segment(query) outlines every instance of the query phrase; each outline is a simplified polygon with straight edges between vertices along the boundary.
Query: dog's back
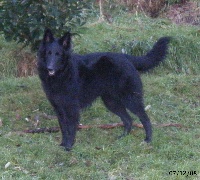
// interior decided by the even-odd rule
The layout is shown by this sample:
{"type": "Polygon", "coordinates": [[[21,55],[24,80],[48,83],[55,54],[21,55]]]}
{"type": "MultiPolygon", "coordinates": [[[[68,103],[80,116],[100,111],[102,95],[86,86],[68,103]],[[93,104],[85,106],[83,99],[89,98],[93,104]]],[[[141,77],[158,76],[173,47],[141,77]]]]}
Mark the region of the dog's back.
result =
{"type": "Polygon", "coordinates": [[[156,67],[157,66],[162,62],[163,62],[168,52],[168,45],[170,41],[171,37],[162,37],[155,43],[153,47],[146,55],[142,56],[134,56],[126,54],[109,52],[99,52],[82,55],[80,57],[84,62],[87,65],[94,63],[102,57],[104,56],[108,56],[113,59],[128,59],[134,66],[138,71],[145,72],[156,67]]]}

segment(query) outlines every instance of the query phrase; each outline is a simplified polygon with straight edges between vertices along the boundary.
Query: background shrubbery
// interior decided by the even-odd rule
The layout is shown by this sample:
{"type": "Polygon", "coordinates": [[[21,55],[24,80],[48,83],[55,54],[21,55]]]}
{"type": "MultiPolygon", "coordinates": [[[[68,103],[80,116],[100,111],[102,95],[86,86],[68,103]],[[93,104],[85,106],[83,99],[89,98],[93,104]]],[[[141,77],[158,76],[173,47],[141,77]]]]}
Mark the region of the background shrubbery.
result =
{"type": "Polygon", "coordinates": [[[115,11],[116,14],[120,9],[128,10],[133,13],[137,13],[142,12],[149,16],[154,18],[159,16],[166,8],[170,4],[179,3],[183,3],[188,0],[153,0],[155,1],[149,0],[100,0],[94,1],[88,0],[80,1],[72,0],[68,1],[62,0],[57,1],[51,0],[41,0],[37,1],[31,0],[8,0],[10,1],[3,0],[0,4],[0,32],[2,32],[7,40],[14,40],[19,43],[24,43],[24,45],[31,45],[32,51],[38,48],[39,41],[42,37],[42,34],[45,28],[50,28],[54,30],[56,35],[59,35],[63,33],[68,30],[72,30],[74,32],[79,31],[82,26],[86,23],[86,18],[97,10],[91,7],[100,6],[100,15],[105,16],[109,21],[110,12],[115,11]]]}
{"type": "MultiPolygon", "coordinates": [[[[159,15],[164,18],[164,12],[170,4],[179,3],[184,3],[183,1],[173,0],[163,0],[159,1],[143,0],[136,0],[124,1],[120,0],[84,1],[61,1],[44,0],[40,1],[24,0],[19,1],[2,1],[0,5],[0,32],[3,34],[2,39],[13,40],[18,43],[18,50],[14,49],[10,50],[6,48],[2,48],[1,59],[2,63],[0,65],[1,70],[0,73],[2,77],[7,76],[27,76],[35,74],[36,60],[35,56],[30,50],[36,50],[41,39],[45,28],[50,27],[57,37],[69,30],[80,34],[85,34],[81,38],[77,36],[74,38],[75,50],[79,53],[86,53],[96,51],[111,51],[120,52],[123,48],[128,54],[139,55],[146,53],[152,46],[155,41],[160,37],[165,35],[174,36],[173,45],[170,51],[169,59],[173,59],[173,62],[169,61],[166,62],[165,68],[170,69],[177,73],[183,72],[186,73],[197,73],[199,70],[198,56],[199,52],[199,45],[198,41],[199,33],[198,28],[176,26],[166,19],[158,19],[154,18],[159,15]],[[105,20],[103,24],[91,23],[97,18],[105,20]],[[90,37],[95,36],[95,32],[101,33],[101,40],[97,34],[95,41],[90,37]],[[89,37],[87,34],[89,29],[93,29],[89,37]],[[186,27],[188,33],[182,33],[186,27]],[[22,48],[27,45],[31,45],[27,48],[22,48]],[[186,62],[183,65],[182,61],[186,62]],[[180,48],[175,47],[178,45],[180,48]]],[[[8,48],[13,43],[7,43],[8,48]]],[[[184,16],[185,20],[188,17],[184,16]]]]}
{"type": "Polygon", "coordinates": [[[57,35],[62,33],[68,30],[76,31],[80,27],[86,22],[86,17],[87,13],[85,11],[87,10],[88,6],[86,1],[80,1],[72,0],[68,1],[62,0],[57,1],[47,0],[37,0],[39,1],[31,0],[15,0],[11,1],[3,0],[0,5],[0,31],[2,31],[7,41],[8,40],[14,40],[19,43],[23,43],[26,45],[31,45],[31,47],[34,51],[38,46],[39,41],[41,38],[45,28],[50,28],[54,29],[57,35]]]}

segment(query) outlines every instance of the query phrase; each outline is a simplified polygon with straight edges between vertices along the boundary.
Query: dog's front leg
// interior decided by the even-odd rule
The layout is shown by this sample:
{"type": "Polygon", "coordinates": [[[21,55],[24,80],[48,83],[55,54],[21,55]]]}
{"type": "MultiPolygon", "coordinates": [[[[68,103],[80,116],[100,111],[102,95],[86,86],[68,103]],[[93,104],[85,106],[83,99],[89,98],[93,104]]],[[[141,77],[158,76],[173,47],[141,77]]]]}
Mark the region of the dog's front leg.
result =
{"type": "Polygon", "coordinates": [[[75,138],[78,124],[79,120],[79,108],[75,105],[71,104],[64,107],[63,112],[62,118],[58,118],[60,127],[61,128],[62,136],[62,141],[61,146],[64,146],[67,151],[71,150],[73,145],[75,141],[75,138]]]}

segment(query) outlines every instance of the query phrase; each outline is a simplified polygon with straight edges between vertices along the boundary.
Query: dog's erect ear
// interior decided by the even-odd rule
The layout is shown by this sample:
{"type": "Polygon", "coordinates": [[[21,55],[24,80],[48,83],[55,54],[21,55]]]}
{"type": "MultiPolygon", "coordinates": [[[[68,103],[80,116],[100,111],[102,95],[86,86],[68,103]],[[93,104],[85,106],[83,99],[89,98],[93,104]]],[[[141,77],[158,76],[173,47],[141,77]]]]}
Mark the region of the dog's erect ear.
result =
{"type": "Polygon", "coordinates": [[[71,47],[71,34],[72,33],[68,32],[66,33],[65,33],[63,37],[59,39],[59,44],[61,45],[66,49],[70,49],[71,47]]]}
{"type": "Polygon", "coordinates": [[[54,40],[54,39],[53,35],[50,29],[46,29],[44,33],[43,41],[44,43],[53,42],[54,40]]]}

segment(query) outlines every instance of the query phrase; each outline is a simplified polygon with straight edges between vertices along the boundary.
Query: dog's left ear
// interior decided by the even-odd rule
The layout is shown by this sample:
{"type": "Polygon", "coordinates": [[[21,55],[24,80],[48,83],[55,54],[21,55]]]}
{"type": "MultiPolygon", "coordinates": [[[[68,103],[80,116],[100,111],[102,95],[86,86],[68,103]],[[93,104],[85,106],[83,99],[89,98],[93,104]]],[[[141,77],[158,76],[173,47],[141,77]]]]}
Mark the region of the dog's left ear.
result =
{"type": "Polygon", "coordinates": [[[66,49],[70,49],[71,47],[71,36],[72,36],[70,32],[66,32],[68,33],[65,33],[63,37],[59,39],[59,44],[61,45],[66,49]]]}
{"type": "Polygon", "coordinates": [[[50,43],[54,41],[54,37],[52,31],[50,29],[46,29],[44,33],[43,40],[44,43],[50,43]]]}

